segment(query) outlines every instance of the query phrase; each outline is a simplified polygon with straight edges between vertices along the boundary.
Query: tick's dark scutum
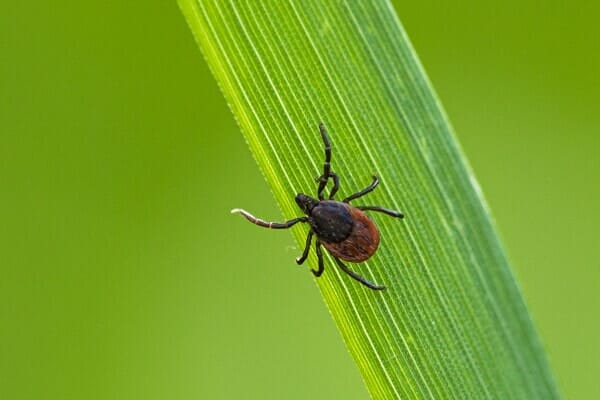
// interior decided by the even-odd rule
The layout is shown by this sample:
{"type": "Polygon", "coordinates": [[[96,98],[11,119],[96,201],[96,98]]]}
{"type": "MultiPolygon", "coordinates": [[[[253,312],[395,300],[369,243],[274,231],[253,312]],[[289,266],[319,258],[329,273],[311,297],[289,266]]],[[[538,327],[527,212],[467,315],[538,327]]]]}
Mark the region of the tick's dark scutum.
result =
{"type": "Polygon", "coordinates": [[[312,210],[309,216],[309,222],[315,233],[324,242],[338,243],[346,239],[351,235],[353,228],[353,221],[351,213],[347,206],[343,203],[336,201],[326,200],[318,203],[312,210]]]}

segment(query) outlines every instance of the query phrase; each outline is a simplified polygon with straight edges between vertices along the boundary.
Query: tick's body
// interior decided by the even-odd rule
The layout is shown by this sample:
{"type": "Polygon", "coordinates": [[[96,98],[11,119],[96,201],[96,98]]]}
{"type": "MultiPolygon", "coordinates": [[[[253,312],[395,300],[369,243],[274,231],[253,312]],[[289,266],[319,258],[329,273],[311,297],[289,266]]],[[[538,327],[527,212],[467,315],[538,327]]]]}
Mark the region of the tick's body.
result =
{"type": "Polygon", "coordinates": [[[298,194],[295,199],[298,205],[306,215],[283,223],[266,222],[255,217],[243,210],[235,209],[231,212],[238,212],[251,222],[260,226],[273,229],[286,229],[300,222],[308,222],[311,228],[306,241],[306,245],[302,255],[295,261],[301,265],[308,257],[313,235],[316,236],[316,249],[319,265],[318,270],[312,270],[313,274],[318,277],[323,273],[324,269],[321,245],[327,249],[341,269],[353,278],[372,289],[381,290],[386,287],[373,284],[351,270],[339,260],[361,262],[370,258],[378,248],[380,236],[376,226],[362,210],[368,210],[380,212],[399,218],[404,218],[401,213],[376,206],[361,206],[355,207],[349,204],[351,200],[361,197],[374,190],[380,181],[373,175],[373,182],[366,188],[346,198],[342,201],[337,201],[333,198],[339,187],[339,177],[331,171],[330,163],[331,155],[331,147],[324,127],[321,123],[319,127],[325,146],[325,154],[324,173],[319,177],[318,200],[303,194],[298,194]],[[328,199],[324,198],[323,192],[330,178],[334,181],[328,199]]]}
{"type": "Polygon", "coordinates": [[[327,250],[334,256],[343,260],[356,263],[364,261],[371,257],[377,249],[379,242],[379,233],[375,225],[363,211],[346,203],[332,200],[322,200],[309,213],[308,221],[313,231],[327,250]]]}

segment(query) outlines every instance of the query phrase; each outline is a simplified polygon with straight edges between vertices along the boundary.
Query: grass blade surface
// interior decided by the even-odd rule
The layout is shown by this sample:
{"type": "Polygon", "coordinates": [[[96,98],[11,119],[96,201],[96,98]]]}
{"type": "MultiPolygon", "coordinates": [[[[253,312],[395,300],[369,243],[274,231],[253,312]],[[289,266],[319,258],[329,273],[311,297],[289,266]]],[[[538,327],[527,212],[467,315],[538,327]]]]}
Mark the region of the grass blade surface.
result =
{"type": "MultiPolygon", "coordinates": [[[[382,245],[373,259],[351,267],[372,281],[389,287],[385,292],[374,292],[348,279],[327,256],[325,274],[317,281],[325,300],[373,398],[382,399],[551,399],[560,398],[540,343],[492,223],[490,213],[455,140],[449,124],[390,4],[384,1],[356,2],[277,1],[257,2],[180,0],[180,5],[207,60],[286,219],[300,215],[293,196],[299,192],[315,195],[315,177],[322,173],[323,151],[317,123],[325,122],[333,145],[333,170],[341,176],[340,199],[369,185],[372,173],[382,180],[379,188],[356,204],[380,205],[406,213],[402,221],[379,214],[372,215],[382,234],[382,245]]],[[[306,227],[296,227],[291,230],[300,248],[304,246],[306,227]]],[[[313,252],[306,263],[314,268],[317,262],[313,252]]]]}

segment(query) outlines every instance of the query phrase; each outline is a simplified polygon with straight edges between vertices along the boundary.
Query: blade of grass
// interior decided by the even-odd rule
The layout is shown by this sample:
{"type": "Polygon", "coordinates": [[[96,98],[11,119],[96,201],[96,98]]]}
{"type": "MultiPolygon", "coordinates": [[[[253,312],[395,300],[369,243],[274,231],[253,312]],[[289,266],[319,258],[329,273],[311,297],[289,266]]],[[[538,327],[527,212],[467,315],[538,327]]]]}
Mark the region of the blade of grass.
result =
{"type": "MultiPolygon", "coordinates": [[[[373,398],[552,399],[560,397],[536,333],[492,223],[489,210],[455,140],[449,124],[390,4],[384,1],[358,2],[255,2],[179,0],[180,6],[205,56],[285,217],[294,218],[299,212],[293,200],[294,193],[314,193],[323,160],[322,144],[317,127],[320,121],[326,122],[333,145],[333,170],[342,176],[342,197],[370,184],[371,173],[379,176],[382,183],[364,202],[404,211],[406,219],[401,221],[374,214],[383,239],[376,256],[363,264],[351,266],[372,281],[389,286],[387,291],[374,292],[349,279],[328,258],[326,274],[316,281],[373,398]]],[[[304,244],[306,229],[296,228],[291,231],[301,248],[304,244]]],[[[313,253],[306,263],[315,267],[316,259],[313,253]]]]}

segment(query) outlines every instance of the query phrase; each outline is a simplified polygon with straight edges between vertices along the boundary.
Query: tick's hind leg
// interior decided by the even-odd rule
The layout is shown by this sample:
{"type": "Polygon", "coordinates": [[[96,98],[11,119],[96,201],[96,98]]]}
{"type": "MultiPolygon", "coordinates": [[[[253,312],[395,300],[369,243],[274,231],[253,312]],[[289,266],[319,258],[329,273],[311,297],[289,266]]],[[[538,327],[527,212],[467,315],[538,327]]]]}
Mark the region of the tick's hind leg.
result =
{"type": "Polygon", "coordinates": [[[378,177],[374,176],[373,175],[373,180],[371,184],[366,188],[348,197],[343,200],[344,203],[349,203],[350,201],[363,196],[371,192],[376,188],[379,183],[378,177]]]}
{"type": "Polygon", "coordinates": [[[376,285],[367,280],[361,276],[357,274],[351,270],[336,257],[333,257],[336,262],[338,265],[343,271],[354,279],[373,290],[384,290],[386,286],[382,286],[376,285]]]}
{"type": "Polygon", "coordinates": [[[301,256],[297,258],[296,259],[297,264],[300,265],[305,261],[309,254],[311,243],[312,241],[313,231],[310,231],[307,236],[305,248],[301,256]]]}
{"type": "Polygon", "coordinates": [[[318,270],[311,269],[311,270],[315,277],[320,277],[322,274],[324,270],[323,253],[322,255],[321,245],[320,241],[317,240],[316,247],[316,252],[318,260],[318,270]]]}
{"type": "Polygon", "coordinates": [[[377,206],[358,206],[355,208],[365,211],[365,210],[372,211],[380,212],[397,218],[404,218],[404,215],[398,211],[392,210],[377,206]]]}
{"type": "Polygon", "coordinates": [[[293,219],[283,223],[273,222],[268,222],[257,218],[252,215],[244,210],[240,209],[234,209],[230,211],[233,213],[240,213],[248,220],[252,223],[259,226],[271,229],[286,229],[300,222],[307,222],[309,217],[302,217],[293,219]]]}

